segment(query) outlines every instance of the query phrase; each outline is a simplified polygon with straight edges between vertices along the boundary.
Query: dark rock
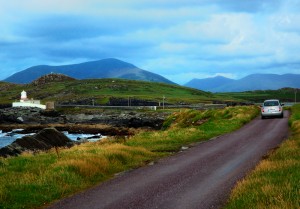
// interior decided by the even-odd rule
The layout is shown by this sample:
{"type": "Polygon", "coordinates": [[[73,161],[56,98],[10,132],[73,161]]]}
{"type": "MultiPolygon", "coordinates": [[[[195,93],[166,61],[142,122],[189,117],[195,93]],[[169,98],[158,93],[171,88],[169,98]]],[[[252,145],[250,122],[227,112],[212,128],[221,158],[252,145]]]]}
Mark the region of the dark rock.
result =
{"type": "Polygon", "coordinates": [[[60,117],[60,113],[58,111],[54,110],[47,110],[45,111],[41,111],[41,115],[43,116],[50,117],[60,117]]]}
{"type": "Polygon", "coordinates": [[[12,107],[12,104],[0,104],[0,109],[8,108],[12,107]]]}
{"type": "MultiPolygon", "coordinates": [[[[158,112],[128,111],[124,110],[120,111],[103,111],[98,113],[88,114],[74,114],[62,115],[57,111],[53,110],[51,111],[43,110],[36,108],[8,108],[4,109],[0,109],[0,128],[2,124],[9,125],[13,124],[34,125],[61,124],[103,124],[120,128],[145,128],[160,129],[165,119],[170,113],[166,112],[158,112]]],[[[88,131],[83,133],[89,133],[88,131]]],[[[27,129],[26,127],[23,129],[27,129]]],[[[0,129],[5,130],[1,128],[0,129]]]]}
{"type": "Polygon", "coordinates": [[[36,134],[31,136],[25,136],[16,140],[11,144],[7,146],[0,149],[0,156],[5,157],[12,156],[16,156],[25,151],[31,151],[48,150],[54,147],[60,147],[71,146],[75,143],[67,137],[62,133],[53,128],[47,128],[42,130],[36,134]]]}
{"type": "Polygon", "coordinates": [[[170,113],[157,112],[153,113],[153,112],[149,113],[133,112],[128,112],[122,111],[121,113],[115,112],[90,115],[80,114],[67,115],[66,119],[70,123],[76,123],[74,124],[84,123],[91,124],[89,123],[98,124],[105,124],[117,127],[138,128],[144,127],[156,129],[160,129],[165,119],[169,114],[170,113]]]}
{"type": "Polygon", "coordinates": [[[37,124],[54,123],[58,123],[65,120],[64,119],[64,118],[60,116],[58,112],[53,110],[54,111],[41,110],[43,109],[28,107],[13,107],[15,108],[10,108],[0,109],[0,124],[37,124]]]}
{"type": "Polygon", "coordinates": [[[144,100],[133,98],[123,99],[125,98],[116,98],[113,97],[109,98],[109,103],[108,101],[107,105],[112,106],[159,106],[159,103],[154,101],[144,100]]]}
{"type": "Polygon", "coordinates": [[[39,78],[33,81],[31,84],[35,86],[39,86],[44,85],[48,83],[55,82],[59,82],[72,81],[77,80],[73,78],[63,74],[56,73],[52,73],[50,74],[49,74],[42,76],[39,78]]]}

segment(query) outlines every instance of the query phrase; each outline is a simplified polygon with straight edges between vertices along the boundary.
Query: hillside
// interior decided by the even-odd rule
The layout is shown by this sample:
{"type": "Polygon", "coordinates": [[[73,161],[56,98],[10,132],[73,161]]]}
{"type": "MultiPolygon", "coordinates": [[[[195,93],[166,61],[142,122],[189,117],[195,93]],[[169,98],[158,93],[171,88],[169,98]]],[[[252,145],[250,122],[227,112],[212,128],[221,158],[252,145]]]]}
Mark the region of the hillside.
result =
{"type": "Polygon", "coordinates": [[[145,100],[158,103],[163,101],[163,96],[165,96],[165,102],[175,104],[196,103],[207,102],[220,99],[219,98],[210,93],[177,85],[142,81],[138,81],[122,79],[85,79],[83,80],[66,80],[62,81],[42,82],[36,85],[36,81],[30,84],[17,85],[5,84],[7,86],[6,91],[1,91],[0,96],[1,100],[0,103],[5,104],[11,104],[14,100],[19,100],[21,91],[25,90],[29,98],[39,99],[43,102],[52,101],[62,104],[77,104],[92,105],[93,103],[96,105],[110,105],[112,100],[127,101],[133,102],[136,100],[145,100]]]}
{"type": "Polygon", "coordinates": [[[42,85],[53,82],[60,82],[73,81],[77,79],[75,79],[70,77],[63,74],[62,74],[50,73],[52,74],[48,74],[44,75],[41,77],[33,81],[31,84],[37,86],[42,85]]]}
{"type": "Polygon", "coordinates": [[[214,95],[221,97],[230,98],[234,98],[238,100],[250,101],[251,102],[260,103],[267,99],[270,99],[275,98],[280,100],[283,102],[295,102],[295,90],[296,92],[296,99],[298,103],[300,100],[300,96],[298,96],[300,92],[300,89],[288,88],[281,88],[283,89],[273,90],[257,90],[253,91],[237,92],[229,92],[217,93],[214,95]]]}
{"type": "Polygon", "coordinates": [[[58,73],[67,75],[76,79],[86,79],[109,78],[120,78],[132,80],[140,80],[158,82],[164,83],[175,84],[173,82],[157,74],[146,71],[139,68],[129,63],[124,62],[120,60],[110,58],[97,61],[86,62],[84,63],[67,65],[57,66],[52,66],[44,65],[34,66],[14,74],[3,81],[24,84],[29,83],[38,78],[46,74],[54,73],[58,73]]]}
{"type": "Polygon", "coordinates": [[[222,77],[218,77],[203,79],[194,79],[185,85],[191,87],[203,90],[203,91],[218,92],[240,92],[244,91],[263,90],[274,90],[283,88],[287,87],[294,88],[300,88],[300,74],[286,74],[282,75],[272,74],[253,74],[237,80],[229,79],[222,77]]]}

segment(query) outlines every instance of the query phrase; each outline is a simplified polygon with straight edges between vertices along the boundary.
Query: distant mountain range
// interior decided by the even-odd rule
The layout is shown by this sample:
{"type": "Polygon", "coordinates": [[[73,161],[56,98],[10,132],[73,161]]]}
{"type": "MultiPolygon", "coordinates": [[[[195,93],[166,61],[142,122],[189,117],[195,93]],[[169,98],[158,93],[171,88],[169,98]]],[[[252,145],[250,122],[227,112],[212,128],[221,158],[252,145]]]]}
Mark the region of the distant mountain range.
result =
{"type": "Polygon", "coordinates": [[[84,63],[67,65],[57,66],[52,66],[44,65],[34,66],[14,74],[3,81],[14,83],[24,84],[29,83],[35,80],[44,75],[51,73],[57,73],[64,74],[73,78],[80,79],[103,78],[120,78],[132,80],[139,80],[157,82],[175,84],[175,83],[159,75],[139,68],[131,64],[117,59],[110,58],[97,61],[86,62],[84,63]]]}
{"type": "Polygon", "coordinates": [[[205,91],[216,92],[237,92],[257,90],[274,90],[286,87],[296,88],[300,88],[300,74],[285,74],[281,75],[273,74],[252,74],[240,79],[236,80],[227,78],[220,76],[215,77],[211,78],[201,79],[194,79],[189,82],[185,84],[185,86],[198,89],[205,91]]]}
{"type": "MultiPolygon", "coordinates": [[[[119,78],[131,80],[136,80],[175,84],[175,83],[159,75],[139,68],[129,63],[113,58],[103,59],[103,60],[87,62],[78,64],[55,66],[44,65],[34,66],[14,74],[3,81],[19,84],[27,84],[45,75],[53,73],[57,73],[66,75],[76,79],[87,79],[110,78],[119,78]]],[[[205,91],[216,92],[237,92],[257,90],[274,90],[287,87],[294,88],[300,88],[300,74],[286,74],[282,75],[272,74],[251,74],[241,79],[235,80],[219,76],[211,78],[201,79],[194,79],[184,85],[185,86],[205,91]]]]}

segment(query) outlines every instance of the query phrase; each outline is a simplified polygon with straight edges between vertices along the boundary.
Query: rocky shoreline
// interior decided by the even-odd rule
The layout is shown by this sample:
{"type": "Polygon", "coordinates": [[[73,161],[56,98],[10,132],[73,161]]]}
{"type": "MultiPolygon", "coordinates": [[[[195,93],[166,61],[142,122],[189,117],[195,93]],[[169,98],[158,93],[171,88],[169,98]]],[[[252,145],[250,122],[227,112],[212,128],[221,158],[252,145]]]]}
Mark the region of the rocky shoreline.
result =
{"type": "Polygon", "coordinates": [[[14,129],[21,129],[21,133],[25,134],[30,133],[38,133],[33,136],[26,136],[16,140],[11,144],[0,149],[0,156],[5,157],[12,156],[16,156],[25,151],[34,152],[41,150],[47,150],[55,147],[68,146],[72,146],[77,143],[82,143],[72,141],[65,136],[60,132],[67,131],[70,133],[81,133],[96,134],[100,133],[106,136],[128,136],[133,135],[140,129],[144,129],[157,130],[161,128],[165,119],[170,113],[157,112],[149,111],[150,112],[128,111],[103,111],[98,113],[86,114],[82,113],[70,114],[60,114],[60,112],[53,110],[49,111],[36,108],[6,108],[4,109],[0,109],[0,129],[4,132],[8,132],[14,129]]]}
{"type": "Polygon", "coordinates": [[[41,151],[45,151],[53,148],[64,147],[70,147],[77,143],[73,141],[66,136],[62,133],[54,128],[46,128],[36,133],[38,134],[24,136],[21,138],[16,139],[14,142],[0,149],[0,157],[18,156],[20,154],[24,152],[33,152],[33,153],[41,151]]]}
{"type": "Polygon", "coordinates": [[[74,133],[101,133],[107,135],[124,135],[125,130],[128,130],[132,128],[143,128],[160,130],[165,119],[170,113],[157,112],[149,111],[151,112],[128,111],[104,111],[97,113],[87,114],[81,113],[60,115],[60,112],[53,110],[49,111],[36,108],[6,108],[4,109],[0,109],[0,130],[7,131],[11,131],[12,129],[21,128],[25,131],[40,130],[49,127],[54,127],[62,131],[68,131],[74,133]]]}

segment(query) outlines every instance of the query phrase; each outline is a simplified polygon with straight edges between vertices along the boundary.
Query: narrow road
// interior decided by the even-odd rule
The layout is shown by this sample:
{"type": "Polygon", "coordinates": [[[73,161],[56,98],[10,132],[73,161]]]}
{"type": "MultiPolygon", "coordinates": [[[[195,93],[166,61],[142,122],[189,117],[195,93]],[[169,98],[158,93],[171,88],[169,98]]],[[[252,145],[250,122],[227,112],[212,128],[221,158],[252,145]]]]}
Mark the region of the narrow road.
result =
{"type": "Polygon", "coordinates": [[[268,119],[262,120],[258,117],[237,131],[197,145],[176,155],[159,160],[157,163],[128,172],[100,185],[78,194],[60,201],[50,206],[51,209],[98,209],[102,208],[111,209],[151,209],[155,208],[162,209],[222,208],[229,196],[231,190],[238,180],[242,178],[272,149],[278,146],[288,135],[288,112],[285,112],[285,117],[282,119],[268,119]]]}

